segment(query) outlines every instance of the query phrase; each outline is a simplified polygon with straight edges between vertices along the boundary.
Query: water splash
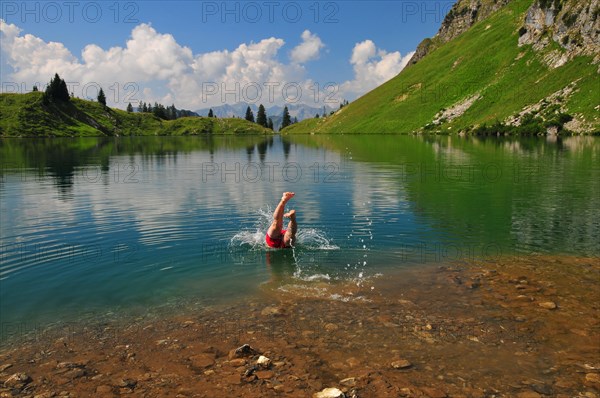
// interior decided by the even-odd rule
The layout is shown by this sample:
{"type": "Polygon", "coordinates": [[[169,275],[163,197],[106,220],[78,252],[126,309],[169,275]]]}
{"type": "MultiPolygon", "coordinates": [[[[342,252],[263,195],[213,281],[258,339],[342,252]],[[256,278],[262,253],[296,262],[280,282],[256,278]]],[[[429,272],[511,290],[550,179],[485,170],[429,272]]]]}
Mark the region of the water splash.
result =
{"type": "MultiPolygon", "coordinates": [[[[248,230],[243,230],[237,233],[230,239],[230,247],[249,246],[251,250],[264,250],[271,249],[266,245],[265,238],[266,232],[271,223],[273,212],[268,206],[266,210],[258,209],[257,216],[254,227],[248,230]]],[[[338,250],[339,246],[333,244],[324,231],[314,228],[303,228],[300,224],[296,237],[295,249],[310,250],[338,250]]]]}

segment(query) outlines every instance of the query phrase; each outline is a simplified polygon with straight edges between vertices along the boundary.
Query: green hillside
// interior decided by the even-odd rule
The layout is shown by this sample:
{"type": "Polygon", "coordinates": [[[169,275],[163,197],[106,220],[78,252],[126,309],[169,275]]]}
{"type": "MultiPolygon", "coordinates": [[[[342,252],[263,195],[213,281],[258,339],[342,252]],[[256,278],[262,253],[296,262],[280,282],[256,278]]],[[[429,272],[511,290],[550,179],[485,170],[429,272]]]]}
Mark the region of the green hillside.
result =
{"type": "Polygon", "coordinates": [[[577,55],[561,66],[548,66],[547,58],[568,51],[548,38],[550,44],[541,49],[531,45],[518,46],[526,14],[533,2],[529,0],[514,0],[485,19],[477,22],[464,33],[437,47],[413,65],[404,69],[399,75],[346,106],[327,118],[307,120],[284,129],[281,133],[407,133],[418,132],[457,133],[501,131],[520,133],[545,133],[548,127],[556,126],[558,130],[592,134],[600,132],[600,82],[597,63],[593,63],[593,56],[577,55]],[[520,122],[511,124],[510,120],[516,118],[520,122]],[[501,130],[500,124],[510,127],[501,130]]]}
{"type": "Polygon", "coordinates": [[[130,113],[117,109],[107,108],[96,102],[73,98],[67,103],[44,102],[42,92],[32,92],[25,94],[0,94],[0,137],[99,136],[163,135],[243,134],[272,134],[273,132],[258,125],[241,119],[196,117],[186,117],[173,120],[162,120],[149,113],[130,113]]]}

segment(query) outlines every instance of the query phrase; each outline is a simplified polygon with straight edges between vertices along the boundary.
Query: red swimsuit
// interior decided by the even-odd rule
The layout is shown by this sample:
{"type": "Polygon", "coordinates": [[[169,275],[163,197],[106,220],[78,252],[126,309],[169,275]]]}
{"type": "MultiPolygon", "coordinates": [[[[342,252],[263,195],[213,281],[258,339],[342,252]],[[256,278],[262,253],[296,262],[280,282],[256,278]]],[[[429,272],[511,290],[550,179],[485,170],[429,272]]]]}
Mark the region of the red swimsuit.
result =
{"type": "Polygon", "coordinates": [[[269,236],[268,232],[266,233],[266,237],[265,237],[267,245],[272,248],[286,248],[286,246],[283,238],[286,232],[286,230],[281,230],[281,237],[277,239],[273,239],[273,238],[269,236]]]}

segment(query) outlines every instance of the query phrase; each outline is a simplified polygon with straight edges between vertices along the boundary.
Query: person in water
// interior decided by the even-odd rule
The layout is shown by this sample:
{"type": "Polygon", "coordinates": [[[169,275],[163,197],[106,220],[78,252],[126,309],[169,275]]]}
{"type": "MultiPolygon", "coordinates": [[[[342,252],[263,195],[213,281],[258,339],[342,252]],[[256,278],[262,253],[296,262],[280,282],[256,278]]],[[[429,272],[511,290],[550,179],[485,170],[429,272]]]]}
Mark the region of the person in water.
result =
{"type": "Polygon", "coordinates": [[[291,248],[295,243],[297,227],[295,210],[291,210],[287,213],[284,214],[285,205],[295,194],[292,192],[284,192],[280,201],[273,214],[273,221],[267,231],[265,239],[268,246],[274,248],[291,248]],[[290,219],[286,230],[283,229],[283,216],[290,219]]]}

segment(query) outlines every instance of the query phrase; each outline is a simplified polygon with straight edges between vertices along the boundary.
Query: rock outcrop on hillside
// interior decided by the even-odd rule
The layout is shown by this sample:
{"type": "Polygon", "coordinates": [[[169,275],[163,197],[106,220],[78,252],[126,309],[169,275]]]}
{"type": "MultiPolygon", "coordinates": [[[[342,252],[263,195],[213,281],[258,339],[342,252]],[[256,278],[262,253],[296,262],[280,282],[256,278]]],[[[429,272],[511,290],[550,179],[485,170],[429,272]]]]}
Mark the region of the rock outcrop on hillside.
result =
{"type": "Polygon", "coordinates": [[[421,59],[430,52],[441,45],[453,39],[468,30],[475,23],[486,18],[492,13],[509,3],[511,0],[458,0],[445,17],[437,34],[432,38],[427,38],[419,44],[413,56],[407,66],[417,63],[421,59]]]}
{"type": "MultiPolygon", "coordinates": [[[[596,62],[600,62],[600,0],[535,0],[527,12],[523,25],[519,31],[519,46],[530,44],[537,50],[545,49],[552,41],[556,43],[566,51],[554,50],[544,56],[544,61],[551,67],[559,67],[577,55],[590,55],[595,57],[596,62]]],[[[427,38],[420,43],[407,66],[415,64],[433,50],[463,33],[477,22],[486,18],[491,14],[509,3],[512,0],[459,0],[451,9],[445,18],[437,34],[432,38],[427,38]]]]}
{"type": "Polygon", "coordinates": [[[527,11],[524,23],[519,32],[519,46],[532,45],[535,50],[542,50],[546,48],[553,42],[557,43],[563,50],[553,50],[544,56],[544,61],[551,67],[558,67],[564,64],[574,57],[580,55],[590,55],[595,57],[595,62],[600,62],[600,9],[599,0],[580,1],[536,0],[527,11]]]}

